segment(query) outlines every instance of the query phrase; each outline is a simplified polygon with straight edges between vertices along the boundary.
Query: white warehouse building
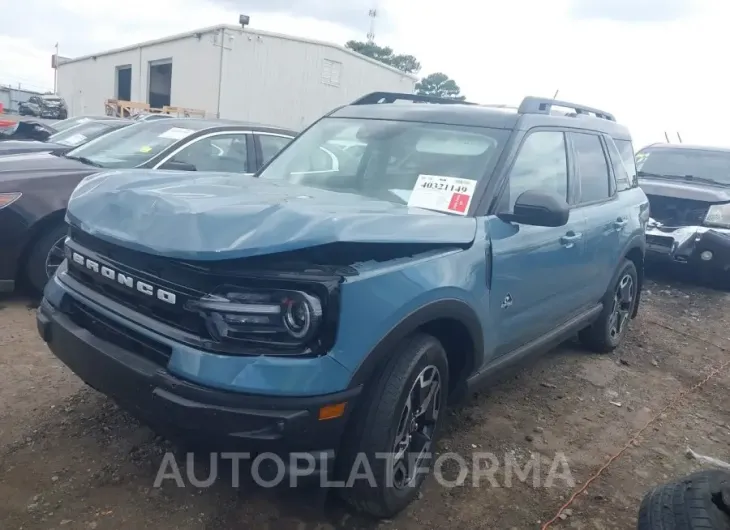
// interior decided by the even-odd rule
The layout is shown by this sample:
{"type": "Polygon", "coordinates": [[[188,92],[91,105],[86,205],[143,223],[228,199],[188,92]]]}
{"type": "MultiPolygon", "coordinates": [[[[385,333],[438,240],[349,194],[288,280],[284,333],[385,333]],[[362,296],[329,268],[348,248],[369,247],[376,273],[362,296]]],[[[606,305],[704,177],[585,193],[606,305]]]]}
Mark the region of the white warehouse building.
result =
{"type": "Polygon", "coordinates": [[[235,26],[222,25],[73,59],[62,59],[58,67],[58,92],[67,102],[70,116],[86,114],[104,114],[106,99],[115,99],[147,103],[153,108],[168,106],[204,110],[207,117],[217,117],[301,129],[339,105],[345,104],[369,92],[384,91],[413,93],[417,78],[338,45],[235,26]]]}

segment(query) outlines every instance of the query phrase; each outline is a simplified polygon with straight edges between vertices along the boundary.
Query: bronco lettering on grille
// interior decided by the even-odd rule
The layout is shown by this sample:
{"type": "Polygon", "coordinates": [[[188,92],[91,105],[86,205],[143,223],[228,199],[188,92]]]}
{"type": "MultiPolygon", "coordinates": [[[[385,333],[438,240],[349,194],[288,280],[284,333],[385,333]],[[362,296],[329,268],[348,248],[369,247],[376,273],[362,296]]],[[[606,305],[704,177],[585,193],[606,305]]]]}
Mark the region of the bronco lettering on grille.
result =
{"type": "Polygon", "coordinates": [[[153,286],[147,283],[103,265],[76,252],[72,252],[72,259],[76,264],[80,265],[91,272],[102,276],[110,280],[115,281],[120,285],[136,291],[144,295],[154,297],[161,301],[171,304],[176,304],[176,294],[153,286]]]}

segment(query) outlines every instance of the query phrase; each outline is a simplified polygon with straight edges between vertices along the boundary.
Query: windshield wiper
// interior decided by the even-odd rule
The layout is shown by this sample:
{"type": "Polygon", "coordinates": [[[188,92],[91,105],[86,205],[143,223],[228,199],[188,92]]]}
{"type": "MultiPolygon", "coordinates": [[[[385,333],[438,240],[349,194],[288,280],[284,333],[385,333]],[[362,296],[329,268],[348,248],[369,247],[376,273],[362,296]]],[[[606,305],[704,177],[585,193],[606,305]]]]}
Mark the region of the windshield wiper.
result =
{"type": "Polygon", "coordinates": [[[95,167],[101,168],[105,167],[98,163],[93,161],[86,157],[64,155],[64,157],[69,159],[78,161],[87,165],[88,165],[95,167]]]}
{"type": "Polygon", "coordinates": [[[640,177],[646,177],[657,178],[670,179],[674,180],[683,178],[683,177],[664,174],[655,173],[642,171],[638,171],[637,174],[640,177]]]}
{"type": "Polygon", "coordinates": [[[712,179],[703,177],[698,177],[691,175],[682,175],[662,174],[640,171],[636,174],[640,177],[646,177],[663,179],[674,180],[682,180],[690,182],[697,182],[725,186],[729,184],[712,179]]]}
{"type": "Polygon", "coordinates": [[[729,184],[713,179],[704,177],[698,177],[691,175],[685,175],[683,178],[688,181],[692,182],[696,182],[719,185],[726,186],[729,184]]]}

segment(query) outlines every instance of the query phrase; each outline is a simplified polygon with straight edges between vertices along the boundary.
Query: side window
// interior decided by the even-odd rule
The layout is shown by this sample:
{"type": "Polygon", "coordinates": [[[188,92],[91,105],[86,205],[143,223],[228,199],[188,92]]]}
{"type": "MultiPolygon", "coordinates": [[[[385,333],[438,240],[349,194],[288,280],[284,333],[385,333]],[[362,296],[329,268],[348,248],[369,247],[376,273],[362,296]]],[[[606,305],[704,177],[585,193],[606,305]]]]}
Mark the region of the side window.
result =
{"type": "Polygon", "coordinates": [[[607,199],[611,196],[609,186],[610,176],[605,154],[599,136],[585,133],[570,133],[576,157],[577,170],[580,177],[580,187],[581,191],[579,203],[584,203],[607,199]]]}
{"type": "Polygon", "coordinates": [[[243,173],[247,173],[247,139],[246,134],[233,134],[212,136],[195,141],[184,148],[174,156],[172,160],[192,165],[198,171],[209,171],[243,173]]]}
{"type": "Polygon", "coordinates": [[[627,171],[631,187],[638,187],[638,181],[636,160],[632,143],[630,140],[616,140],[615,142],[627,171]]]}
{"type": "Polygon", "coordinates": [[[555,131],[538,131],[529,134],[520,148],[509,176],[509,193],[508,212],[512,211],[516,200],[522,193],[528,190],[538,190],[555,194],[567,200],[568,178],[566,146],[564,133],[555,131]]]}
{"type": "Polygon", "coordinates": [[[262,165],[267,163],[282,149],[291,142],[292,138],[286,137],[263,134],[258,134],[257,137],[259,140],[262,152],[262,165]]]}
{"type": "Polygon", "coordinates": [[[609,137],[604,137],[605,140],[608,147],[608,153],[616,180],[616,191],[623,191],[631,188],[631,180],[628,171],[619,151],[615,141],[609,137]]]}

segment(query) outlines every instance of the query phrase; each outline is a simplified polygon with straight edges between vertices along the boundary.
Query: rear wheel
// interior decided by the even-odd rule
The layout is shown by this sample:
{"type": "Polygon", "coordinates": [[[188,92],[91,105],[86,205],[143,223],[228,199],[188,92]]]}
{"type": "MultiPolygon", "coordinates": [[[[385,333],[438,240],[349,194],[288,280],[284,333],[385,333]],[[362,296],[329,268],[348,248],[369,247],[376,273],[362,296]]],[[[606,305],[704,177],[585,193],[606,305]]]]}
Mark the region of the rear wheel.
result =
{"type": "Polygon", "coordinates": [[[437,339],[426,334],[416,334],[399,345],[383,369],[363,395],[343,441],[343,447],[337,462],[338,479],[346,483],[341,492],[342,497],[357,510],[379,518],[391,517],[403,510],[417,497],[422,484],[432,468],[435,445],[443,419],[448,391],[448,365],[445,351],[437,339]]]}
{"type": "Polygon", "coordinates": [[[632,261],[625,259],[611,287],[605,295],[603,301],[603,309],[597,320],[590,326],[579,333],[579,339],[587,348],[600,353],[607,353],[616,349],[624,338],[636,304],[638,299],[638,275],[636,267],[632,261]]]}
{"type": "Polygon", "coordinates": [[[27,264],[27,277],[31,287],[38,293],[42,292],[47,282],[54,274],[64,259],[64,241],[67,234],[68,228],[65,222],[54,226],[45,231],[35,243],[28,257],[27,264]]]}

